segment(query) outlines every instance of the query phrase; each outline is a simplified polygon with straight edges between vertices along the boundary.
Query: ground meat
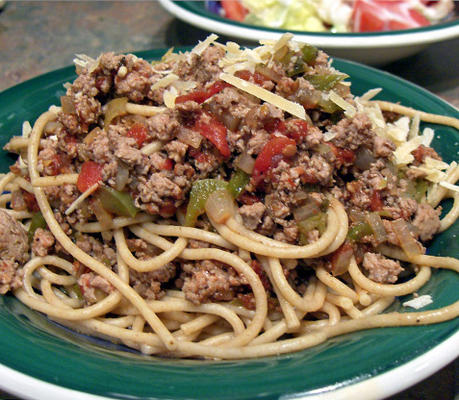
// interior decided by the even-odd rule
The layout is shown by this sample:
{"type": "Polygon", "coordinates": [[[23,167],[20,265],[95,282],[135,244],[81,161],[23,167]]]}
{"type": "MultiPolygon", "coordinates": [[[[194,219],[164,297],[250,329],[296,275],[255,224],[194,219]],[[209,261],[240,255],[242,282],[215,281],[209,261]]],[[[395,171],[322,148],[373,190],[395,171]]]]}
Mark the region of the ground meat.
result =
{"type": "Polygon", "coordinates": [[[334,170],[332,166],[325,158],[318,154],[313,154],[311,157],[304,153],[299,159],[299,164],[301,169],[299,172],[300,180],[304,183],[319,183],[322,185],[327,186],[331,182],[334,170]]]}
{"type": "Polygon", "coordinates": [[[292,220],[288,221],[286,221],[281,229],[274,233],[274,239],[284,242],[291,243],[296,243],[297,239],[298,239],[299,233],[298,227],[296,221],[292,220]]]}
{"type": "Polygon", "coordinates": [[[441,158],[438,154],[433,148],[424,146],[425,145],[421,145],[411,152],[412,153],[414,157],[416,162],[415,164],[422,164],[425,160],[426,156],[437,160],[441,160],[441,158]]]}
{"type": "Polygon", "coordinates": [[[398,261],[388,259],[382,255],[368,252],[364,254],[363,265],[364,268],[369,271],[368,278],[376,282],[383,283],[392,283],[396,282],[400,273],[403,269],[398,261]]]}
{"type": "Polygon", "coordinates": [[[55,239],[51,232],[47,229],[37,228],[34,234],[32,244],[32,251],[36,256],[45,257],[54,244],[55,243],[55,239]]]}
{"type": "Polygon", "coordinates": [[[432,239],[433,235],[439,231],[440,227],[440,219],[439,217],[441,210],[436,210],[430,205],[425,203],[421,203],[418,207],[413,221],[413,225],[417,228],[419,233],[419,237],[421,241],[427,241],[432,239]]]}
{"type": "Polygon", "coordinates": [[[277,198],[275,194],[270,194],[265,197],[265,205],[267,208],[268,214],[275,219],[282,219],[289,215],[290,213],[290,208],[286,205],[279,199],[277,198]]]}
{"type": "Polygon", "coordinates": [[[186,61],[180,62],[174,66],[174,72],[182,79],[186,81],[195,81],[203,85],[207,84],[208,82],[216,80],[221,72],[221,70],[218,63],[225,53],[222,48],[215,46],[209,46],[204,51],[201,56],[194,54],[190,54],[186,61]]]}
{"type": "Polygon", "coordinates": [[[14,290],[21,287],[22,285],[23,270],[18,263],[11,260],[4,260],[0,259],[0,294],[2,295],[6,293],[11,290],[14,290]]]}
{"type": "Polygon", "coordinates": [[[157,205],[162,205],[164,198],[169,198],[178,199],[183,196],[183,192],[180,187],[176,184],[170,179],[165,176],[161,173],[155,173],[151,175],[148,181],[139,185],[139,199],[144,203],[154,203],[157,205]]]}
{"type": "Polygon", "coordinates": [[[101,291],[106,294],[110,294],[115,288],[104,278],[98,275],[93,272],[89,272],[81,275],[78,280],[79,285],[83,296],[85,300],[88,304],[92,304],[97,302],[101,298],[103,294],[97,291],[101,291]]]}
{"type": "Polygon", "coordinates": [[[332,143],[341,148],[355,150],[360,146],[364,144],[371,147],[375,136],[372,131],[372,127],[371,122],[366,114],[362,114],[358,113],[353,119],[343,118],[337,124],[333,126],[328,130],[336,135],[332,138],[332,143]]]}
{"type": "Polygon", "coordinates": [[[251,205],[244,205],[239,208],[239,212],[243,219],[243,223],[248,229],[255,230],[257,226],[261,223],[261,219],[266,209],[265,205],[261,202],[257,202],[251,205]]]}
{"type": "Polygon", "coordinates": [[[151,66],[148,62],[133,55],[126,55],[121,58],[119,62],[118,72],[115,76],[114,83],[116,90],[116,94],[121,97],[123,96],[128,97],[129,100],[136,102],[142,101],[150,93],[151,81],[154,74],[151,66]],[[124,66],[125,73],[121,73],[120,69],[124,66]]]}
{"type": "Polygon", "coordinates": [[[260,153],[263,148],[269,140],[271,136],[268,132],[263,129],[258,130],[253,130],[252,134],[247,142],[246,146],[246,150],[249,155],[256,155],[260,153]]]}
{"type": "Polygon", "coordinates": [[[179,123],[176,115],[174,115],[172,111],[168,112],[164,112],[153,116],[147,119],[147,126],[149,135],[154,139],[165,141],[169,141],[173,139],[177,133],[179,127],[179,123]]]}
{"type": "Polygon", "coordinates": [[[374,137],[374,142],[373,151],[374,155],[378,156],[379,157],[388,157],[392,154],[395,149],[395,147],[394,143],[387,139],[376,135],[374,137]]]}
{"type": "Polygon", "coordinates": [[[168,153],[169,158],[175,161],[176,162],[183,162],[185,156],[188,148],[188,145],[181,142],[177,140],[175,140],[166,144],[163,149],[168,153]]]}
{"type": "Polygon", "coordinates": [[[76,244],[81,250],[95,258],[99,261],[109,265],[116,265],[116,254],[112,247],[106,244],[101,242],[92,236],[85,234],[80,233],[77,237],[76,244]]]}
{"type": "Polygon", "coordinates": [[[134,290],[147,300],[155,300],[161,298],[165,293],[161,287],[161,283],[166,283],[176,276],[176,268],[173,263],[169,263],[157,270],[148,272],[140,272],[133,270],[130,271],[130,283],[134,290]]]}
{"type": "Polygon", "coordinates": [[[4,261],[10,260],[18,262],[22,264],[28,261],[30,257],[29,254],[29,247],[27,233],[20,223],[18,222],[6,212],[0,209],[0,259],[4,261]]]}
{"type": "Polygon", "coordinates": [[[144,157],[140,150],[137,147],[136,140],[132,138],[109,132],[109,138],[111,147],[114,149],[114,155],[128,165],[131,166],[139,165],[143,163],[144,157]]]}
{"type": "Polygon", "coordinates": [[[79,153],[80,157],[86,160],[90,159],[97,162],[109,162],[113,156],[110,150],[110,143],[108,135],[105,130],[101,130],[95,137],[94,139],[85,146],[79,146],[79,153]]]}
{"type": "Polygon", "coordinates": [[[184,280],[182,290],[185,294],[186,299],[196,304],[199,304],[211,301],[231,301],[235,296],[236,290],[242,285],[248,283],[236,274],[233,268],[227,267],[222,264],[208,260],[204,260],[193,264],[184,264],[182,268],[187,275],[184,280]]]}

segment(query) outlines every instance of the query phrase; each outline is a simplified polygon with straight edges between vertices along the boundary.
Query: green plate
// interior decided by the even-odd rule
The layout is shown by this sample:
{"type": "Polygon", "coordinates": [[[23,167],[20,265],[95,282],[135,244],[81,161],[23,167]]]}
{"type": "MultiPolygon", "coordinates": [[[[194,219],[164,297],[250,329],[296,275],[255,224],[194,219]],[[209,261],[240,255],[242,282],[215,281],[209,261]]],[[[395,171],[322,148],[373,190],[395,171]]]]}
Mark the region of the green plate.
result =
{"type": "MultiPolygon", "coordinates": [[[[95,399],[94,395],[119,399],[245,399],[336,398],[341,393],[355,394],[359,390],[371,390],[366,398],[382,398],[413,384],[439,369],[458,356],[459,348],[459,319],[430,326],[379,329],[359,332],[332,339],[317,347],[293,354],[249,360],[223,362],[192,360],[176,360],[144,356],[104,341],[77,334],[48,321],[46,317],[25,307],[11,295],[0,297],[0,387],[23,397],[55,399],[95,399]]],[[[38,77],[0,93],[0,145],[3,146],[11,135],[20,133],[23,120],[33,121],[52,104],[58,104],[60,95],[64,94],[63,83],[74,80],[74,67],[68,67],[38,77]]],[[[423,89],[389,74],[351,62],[335,60],[334,66],[351,76],[353,92],[358,95],[371,88],[380,87],[384,89],[379,98],[394,101],[429,112],[459,117],[459,112],[451,106],[423,89]]],[[[435,302],[424,309],[434,309],[458,301],[459,276],[452,271],[434,271],[432,279],[418,292],[432,295],[435,302]]],[[[432,126],[436,131],[433,145],[447,162],[457,159],[459,147],[459,134],[455,129],[439,126],[432,126]]],[[[436,237],[429,247],[429,254],[459,257],[459,223],[436,237]]],[[[0,172],[6,172],[13,158],[1,151],[0,158],[0,172]]],[[[157,59],[164,53],[160,49],[137,54],[147,59],[157,59]]],[[[392,308],[399,309],[401,298],[392,308]]]]}

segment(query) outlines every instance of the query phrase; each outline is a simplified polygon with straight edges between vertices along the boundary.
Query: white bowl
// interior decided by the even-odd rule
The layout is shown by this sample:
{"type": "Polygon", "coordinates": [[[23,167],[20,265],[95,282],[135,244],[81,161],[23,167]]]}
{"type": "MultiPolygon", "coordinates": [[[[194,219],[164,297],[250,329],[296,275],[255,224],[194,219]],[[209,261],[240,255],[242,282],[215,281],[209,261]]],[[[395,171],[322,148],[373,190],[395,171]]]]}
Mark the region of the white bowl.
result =
{"type": "MultiPolygon", "coordinates": [[[[412,55],[437,42],[459,37],[459,19],[422,28],[386,32],[364,33],[322,33],[292,31],[296,40],[309,43],[322,49],[332,56],[340,57],[372,65],[382,65],[412,55]]],[[[247,41],[257,42],[262,39],[276,39],[287,31],[282,29],[274,29],[250,25],[223,18],[206,10],[202,1],[183,1],[159,0],[163,7],[178,18],[197,27],[213,32],[247,41]]]]}

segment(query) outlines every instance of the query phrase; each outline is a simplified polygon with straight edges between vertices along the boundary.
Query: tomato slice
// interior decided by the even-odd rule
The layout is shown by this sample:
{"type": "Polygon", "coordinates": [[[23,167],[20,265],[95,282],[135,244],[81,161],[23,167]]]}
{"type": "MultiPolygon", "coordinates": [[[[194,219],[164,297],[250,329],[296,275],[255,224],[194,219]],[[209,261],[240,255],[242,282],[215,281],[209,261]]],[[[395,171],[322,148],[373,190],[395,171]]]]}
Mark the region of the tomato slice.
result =
{"type": "Polygon", "coordinates": [[[294,146],[296,150],[296,142],[292,139],[284,136],[280,137],[274,136],[269,140],[258,155],[255,161],[254,168],[252,175],[255,185],[258,185],[264,178],[266,174],[269,170],[277,165],[284,157],[284,152],[287,146],[294,146]]]}
{"type": "Polygon", "coordinates": [[[177,97],[175,101],[176,104],[183,103],[187,101],[194,101],[200,104],[221,91],[226,87],[230,86],[229,84],[220,80],[215,82],[205,90],[200,90],[196,91],[183,95],[177,97]]]}
{"type": "Polygon", "coordinates": [[[226,17],[233,20],[241,22],[244,21],[245,17],[248,13],[244,6],[237,0],[221,0],[221,4],[225,12],[226,17]]]}
{"type": "Polygon", "coordinates": [[[205,120],[201,118],[196,122],[193,128],[212,143],[219,151],[224,157],[229,157],[231,154],[227,139],[227,128],[220,122],[214,117],[209,114],[206,114],[209,116],[209,120],[205,120]]]}
{"type": "Polygon", "coordinates": [[[80,173],[78,177],[77,183],[77,187],[80,192],[84,192],[94,185],[102,180],[102,171],[103,167],[99,164],[93,161],[87,161],[82,164],[80,173]]]}
{"type": "Polygon", "coordinates": [[[356,0],[354,4],[352,19],[352,30],[355,32],[367,32],[384,31],[408,29],[430,25],[429,20],[424,17],[420,12],[412,8],[409,1],[403,0],[356,0]]]}

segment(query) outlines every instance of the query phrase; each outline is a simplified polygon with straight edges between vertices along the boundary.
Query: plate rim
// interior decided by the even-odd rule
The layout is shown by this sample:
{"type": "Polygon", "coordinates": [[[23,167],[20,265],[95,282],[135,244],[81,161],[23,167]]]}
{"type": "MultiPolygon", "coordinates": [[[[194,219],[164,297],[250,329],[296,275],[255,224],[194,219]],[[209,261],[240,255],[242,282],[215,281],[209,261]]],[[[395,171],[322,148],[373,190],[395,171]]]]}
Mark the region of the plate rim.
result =
{"type": "MultiPolygon", "coordinates": [[[[459,331],[427,352],[402,365],[368,379],[333,390],[311,392],[310,394],[299,394],[280,396],[280,400],[348,400],[363,392],[372,395],[365,398],[369,400],[375,400],[384,398],[400,392],[420,382],[456,359],[455,351],[459,348],[459,331]],[[400,380],[398,375],[406,369],[413,371],[406,379],[400,380]]],[[[50,400],[60,400],[65,396],[74,400],[110,400],[110,397],[101,396],[56,385],[24,374],[4,365],[0,364],[0,388],[12,394],[26,399],[35,400],[46,398],[50,400]]],[[[154,400],[156,397],[149,397],[149,400],[154,400]]]]}
{"type": "MultiPolygon", "coordinates": [[[[378,399],[394,394],[415,384],[438,370],[456,358],[459,352],[459,329],[443,341],[426,352],[401,365],[367,379],[338,388],[334,391],[331,386],[327,386],[328,390],[321,392],[302,394],[279,396],[283,399],[297,399],[318,400],[345,399],[360,392],[370,385],[373,391],[377,387],[384,391],[376,393],[378,399]],[[408,375],[408,379],[404,379],[403,383],[394,386],[394,382],[399,383],[394,377],[406,368],[419,370],[419,374],[408,375]],[[431,358],[433,353],[435,357],[431,358]],[[392,386],[388,385],[389,381],[392,386]]],[[[63,394],[68,394],[77,400],[100,400],[109,398],[56,385],[20,372],[4,365],[0,364],[0,376],[6,373],[9,378],[0,380],[0,387],[28,399],[39,399],[42,394],[51,395],[57,390],[55,399],[60,399],[63,394]],[[19,384],[20,391],[3,384],[12,381],[19,384]],[[30,390],[29,384],[38,384],[39,388],[33,387],[34,390],[30,390]],[[40,393],[41,388],[52,391],[40,393]],[[77,395],[83,395],[87,397],[73,397],[77,395]],[[25,381],[17,380],[26,377],[25,381]],[[34,392],[34,396],[29,395],[34,392]]],[[[333,59],[389,77],[395,78],[411,86],[424,95],[428,94],[447,106],[457,110],[453,105],[422,87],[388,72],[352,61],[342,59],[334,56],[333,59]]],[[[45,76],[50,77],[57,73],[61,73],[65,70],[69,70],[73,66],[66,66],[37,76],[2,91],[1,95],[12,93],[20,87],[25,86],[32,80],[45,76]]],[[[152,49],[134,52],[140,56],[155,52],[165,51],[167,49],[152,49]]],[[[51,400],[55,397],[47,397],[51,400]]]]}
{"type": "MultiPolygon", "coordinates": [[[[442,40],[452,39],[459,36],[459,19],[443,24],[420,28],[380,33],[350,33],[328,34],[322,32],[312,33],[303,33],[299,31],[291,31],[296,40],[305,41],[317,46],[329,49],[363,49],[367,48],[380,49],[390,47],[405,47],[415,45],[425,45],[442,40]]],[[[164,8],[176,17],[199,28],[209,31],[214,31],[227,36],[254,41],[258,41],[262,33],[263,39],[276,40],[280,35],[290,31],[278,29],[258,27],[232,21],[226,21],[218,17],[212,18],[195,13],[180,5],[189,1],[157,0],[164,8]]]]}

